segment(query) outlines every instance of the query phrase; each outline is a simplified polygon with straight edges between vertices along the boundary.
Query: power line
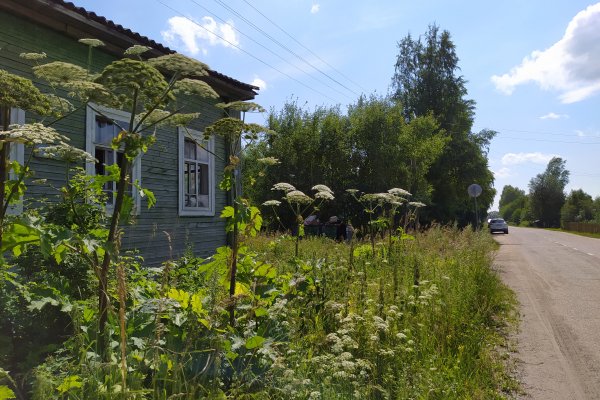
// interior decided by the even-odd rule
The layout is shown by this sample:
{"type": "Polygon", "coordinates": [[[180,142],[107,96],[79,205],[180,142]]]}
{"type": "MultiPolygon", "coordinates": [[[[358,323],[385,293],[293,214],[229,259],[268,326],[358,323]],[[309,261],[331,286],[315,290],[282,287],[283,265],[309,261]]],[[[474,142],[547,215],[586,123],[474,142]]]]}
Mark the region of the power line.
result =
{"type": "Polygon", "coordinates": [[[342,92],[328,84],[309,74],[309,72],[301,68],[297,65],[290,62],[280,55],[242,31],[231,25],[225,20],[217,15],[215,12],[210,10],[196,1],[197,0],[189,0],[197,6],[216,18],[217,19],[227,25],[240,34],[264,49],[278,58],[282,61],[290,65],[295,68],[302,73],[307,75],[318,82],[318,83],[322,84],[335,91],[341,95],[349,98],[348,94],[342,92]]]}
{"type": "Polygon", "coordinates": [[[284,72],[273,66],[261,59],[240,47],[230,41],[215,33],[211,31],[194,20],[186,16],[182,13],[170,6],[166,4],[161,0],[156,0],[156,1],[180,16],[186,19],[220,39],[237,49],[270,68],[283,75],[314,92],[329,99],[334,102],[337,101],[326,94],[319,91],[313,88],[284,72]]]}
{"type": "Polygon", "coordinates": [[[529,138],[517,137],[504,136],[500,137],[497,137],[497,139],[511,139],[515,140],[532,141],[538,142],[555,143],[575,144],[592,145],[600,145],[600,142],[590,142],[568,141],[555,140],[541,139],[529,138]]]}
{"type": "Polygon", "coordinates": [[[268,17],[249,2],[247,0],[243,0],[244,2],[262,16],[274,26],[277,28],[299,45],[322,62],[331,68],[335,71],[340,75],[358,87],[364,92],[367,92],[367,90],[337,69],[319,56],[315,53],[309,48],[300,42],[275,22],[268,17]]]}
{"type": "Polygon", "coordinates": [[[299,55],[284,44],[266,32],[244,16],[221,0],[213,0],[224,8],[228,10],[235,15],[245,22],[254,29],[262,34],[274,43],[306,64],[321,74],[357,96],[357,98],[360,94],[351,89],[328,74],[323,71],[319,68],[299,55]]]}
{"type": "Polygon", "coordinates": [[[536,134],[543,135],[563,136],[568,137],[582,137],[582,136],[571,134],[554,132],[540,131],[523,130],[511,129],[498,128],[499,133],[502,134],[501,130],[502,131],[506,131],[520,133],[536,134]]]}

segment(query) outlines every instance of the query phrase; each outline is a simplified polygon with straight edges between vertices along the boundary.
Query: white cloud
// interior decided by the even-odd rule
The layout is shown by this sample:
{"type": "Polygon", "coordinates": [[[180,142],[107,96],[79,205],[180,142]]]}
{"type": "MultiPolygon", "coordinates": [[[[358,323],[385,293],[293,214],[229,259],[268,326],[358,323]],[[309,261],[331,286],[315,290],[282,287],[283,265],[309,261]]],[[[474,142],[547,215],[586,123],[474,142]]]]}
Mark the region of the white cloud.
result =
{"type": "Polygon", "coordinates": [[[494,177],[500,179],[507,178],[511,176],[511,172],[509,168],[505,167],[501,167],[498,171],[493,171],[494,177]]]}
{"type": "Polygon", "coordinates": [[[587,136],[585,132],[581,130],[576,130],[575,133],[576,133],[578,137],[585,137],[587,136]]]}
{"type": "Polygon", "coordinates": [[[560,92],[559,98],[564,103],[574,103],[585,99],[600,91],[600,69],[596,67],[600,62],[600,2],[578,13],[569,23],[563,37],[548,49],[541,51],[533,51],[530,56],[524,58],[521,64],[514,67],[509,72],[499,76],[495,75],[491,78],[497,89],[509,96],[517,86],[534,81],[544,90],[555,90],[560,92]]]}
{"type": "Polygon", "coordinates": [[[310,11],[312,13],[310,14],[315,14],[319,12],[320,10],[320,4],[313,4],[310,11]]]}
{"type": "Polygon", "coordinates": [[[263,80],[257,77],[255,77],[255,78],[251,83],[251,85],[259,87],[261,91],[263,91],[267,89],[267,83],[263,80]]]}
{"type": "Polygon", "coordinates": [[[553,112],[551,112],[547,114],[539,117],[539,119],[545,120],[546,119],[552,119],[554,120],[564,118],[568,118],[570,117],[566,114],[557,114],[553,112]]]}
{"type": "Polygon", "coordinates": [[[206,55],[208,51],[207,46],[221,46],[234,48],[239,45],[238,37],[233,26],[233,22],[229,22],[221,24],[217,22],[211,17],[207,16],[203,17],[198,24],[185,17],[175,16],[168,20],[169,29],[160,33],[168,45],[177,47],[181,46],[190,54],[195,55],[200,51],[206,55]]]}
{"type": "Polygon", "coordinates": [[[540,152],[532,152],[530,153],[508,153],[503,156],[501,160],[502,165],[516,165],[530,162],[537,164],[546,164],[554,157],[559,157],[555,154],[544,154],[540,152]]]}

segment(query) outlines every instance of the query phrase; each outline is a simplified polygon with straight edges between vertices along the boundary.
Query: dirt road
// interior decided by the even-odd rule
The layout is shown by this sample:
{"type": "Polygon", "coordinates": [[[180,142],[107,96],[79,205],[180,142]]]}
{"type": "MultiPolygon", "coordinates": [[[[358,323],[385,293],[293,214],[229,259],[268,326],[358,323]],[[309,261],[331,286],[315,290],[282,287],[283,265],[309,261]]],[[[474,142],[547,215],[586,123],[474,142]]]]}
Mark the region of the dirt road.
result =
{"type": "Polygon", "coordinates": [[[565,233],[536,229],[511,227],[509,235],[493,235],[501,246],[495,262],[504,281],[517,293],[521,306],[521,326],[518,335],[518,354],[523,388],[527,393],[523,399],[566,400],[600,399],[600,239],[593,239],[565,233]]]}

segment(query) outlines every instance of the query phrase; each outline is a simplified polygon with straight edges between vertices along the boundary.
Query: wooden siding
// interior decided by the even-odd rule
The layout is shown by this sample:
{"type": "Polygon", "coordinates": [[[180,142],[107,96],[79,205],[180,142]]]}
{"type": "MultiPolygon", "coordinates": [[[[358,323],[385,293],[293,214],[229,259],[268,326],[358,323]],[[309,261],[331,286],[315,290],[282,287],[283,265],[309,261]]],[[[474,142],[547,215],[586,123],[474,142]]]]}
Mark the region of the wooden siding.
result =
{"type": "MultiPolygon", "coordinates": [[[[188,249],[201,256],[210,256],[216,247],[224,245],[226,241],[224,221],[218,217],[226,202],[226,194],[215,186],[216,194],[215,217],[179,217],[178,212],[178,136],[175,127],[157,131],[157,141],[141,159],[142,186],[154,192],[158,202],[154,208],[148,210],[144,200],[135,224],[126,228],[123,244],[123,249],[137,249],[149,264],[156,264],[172,256],[177,258],[188,249]],[[170,244],[165,233],[170,234],[170,244]]],[[[22,52],[45,52],[48,56],[45,62],[60,60],[85,66],[87,62],[87,47],[57,32],[37,26],[30,22],[0,11],[0,68],[34,80],[31,67],[35,64],[19,57],[22,52]]],[[[65,184],[65,166],[60,162],[33,157],[31,166],[35,173],[35,179],[47,179],[45,184],[29,183],[24,205],[56,200],[58,194],[57,189],[65,184]]],[[[57,130],[70,138],[73,145],[85,150],[85,110],[82,109],[54,125],[57,130]]],[[[193,129],[200,130],[220,117],[223,113],[209,101],[197,101],[194,111],[200,110],[202,116],[192,125],[193,129]]],[[[216,185],[219,181],[224,167],[225,144],[222,138],[215,138],[215,153],[223,157],[215,157],[216,185]]],[[[95,48],[92,70],[98,72],[115,58],[95,48]]],[[[38,82],[39,87],[45,92],[49,89],[38,82]]],[[[32,115],[25,115],[30,122],[32,115]]]]}

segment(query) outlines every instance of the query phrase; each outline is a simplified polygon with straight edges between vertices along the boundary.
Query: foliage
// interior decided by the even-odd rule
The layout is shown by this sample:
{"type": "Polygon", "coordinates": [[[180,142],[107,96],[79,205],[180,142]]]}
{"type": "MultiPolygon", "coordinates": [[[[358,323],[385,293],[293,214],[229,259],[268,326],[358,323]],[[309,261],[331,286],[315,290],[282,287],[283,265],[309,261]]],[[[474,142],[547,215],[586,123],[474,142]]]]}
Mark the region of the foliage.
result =
{"type": "Polygon", "coordinates": [[[572,190],[566,198],[565,202],[561,209],[561,224],[563,227],[565,222],[579,222],[592,221],[593,219],[594,203],[592,197],[581,189],[576,190],[572,190]]]}
{"type": "Polygon", "coordinates": [[[525,213],[528,202],[527,196],[524,190],[508,185],[503,188],[499,203],[500,215],[507,221],[519,225],[521,221],[524,211],[525,213]]]}
{"type": "MultiPolygon", "coordinates": [[[[349,108],[347,116],[342,115],[338,108],[318,108],[313,111],[304,110],[295,103],[287,103],[279,113],[272,111],[268,119],[269,125],[278,134],[260,140],[248,150],[247,159],[256,161],[271,157],[277,159],[278,163],[269,168],[269,174],[264,174],[262,164],[248,162],[249,166],[245,188],[253,202],[262,203],[271,198],[271,187],[278,182],[293,181],[300,191],[307,192],[315,182],[322,182],[337,193],[345,193],[345,188],[354,187],[368,193],[383,192],[390,187],[408,187],[417,199],[427,202],[431,189],[426,177],[429,168],[441,153],[448,139],[431,116],[416,118],[409,123],[405,123],[401,113],[402,109],[398,103],[386,98],[373,96],[362,98],[349,108]]],[[[323,220],[334,214],[350,220],[357,225],[366,223],[360,207],[347,195],[341,195],[319,209],[318,214],[323,220]]],[[[287,228],[296,224],[294,213],[282,211],[278,216],[287,228]]]]}
{"type": "Polygon", "coordinates": [[[564,189],[569,180],[569,172],[566,168],[566,161],[559,157],[554,157],[549,162],[544,172],[531,179],[529,186],[529,198],[532,215],[536,220],[540,220],[543,227],[559,227],[561,209],[565,201],[565,196],[564,189]]]}
{"type": "Polygon", "coordinates": [[[404,117],[408,122],[417,117],[432,115],[451,139],[426,175],[427,179],[433,190],[429,218],[441,222],[457,221],[462,226],[473,220],[472,205],[467,193],[467,187],[473,183],[478,183],[484,190],[482,195],[478,198],[479,214],[485,215],[485,211],[492,204],[495,193],[493,186],[493,176],[487,165],[487,149],[496,132],[485,129],[478,133],[471,133],[475,103],[467,98],[466,81],[459,74],[458,58],[454,44],[448,31],[441,31],[437,25],[431,25],[424,36],[414,39],[409,34],[398,43],[399,51],[392,80],[393,96],[402,103],[404,117]]]}

